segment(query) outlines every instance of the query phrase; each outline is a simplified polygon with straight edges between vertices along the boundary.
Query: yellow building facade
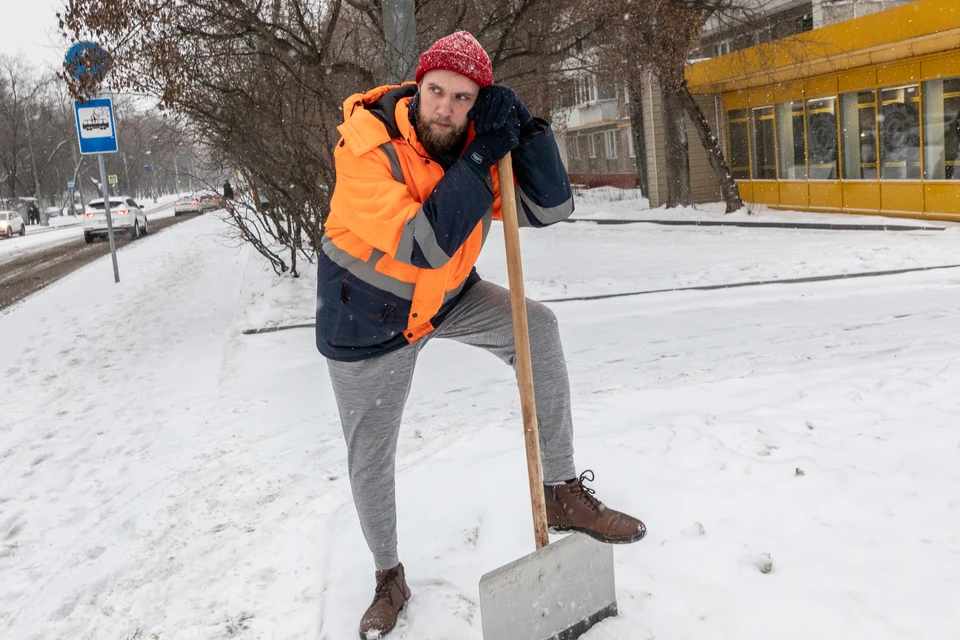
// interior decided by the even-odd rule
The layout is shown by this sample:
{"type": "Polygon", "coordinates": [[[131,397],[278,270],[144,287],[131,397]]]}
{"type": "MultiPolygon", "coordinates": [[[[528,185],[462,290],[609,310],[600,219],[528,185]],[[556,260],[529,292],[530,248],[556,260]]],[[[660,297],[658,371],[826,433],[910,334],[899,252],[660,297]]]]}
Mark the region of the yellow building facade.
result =
{"type": "Polygon", "coordinates": [[[738,183],[743,200],[784,209],[960,220],[960,0],[920,0],[904,6],[814,30],[789,38],[693,64],[686,71],[691,93],[721,95],[726,161],[738,183]]]}

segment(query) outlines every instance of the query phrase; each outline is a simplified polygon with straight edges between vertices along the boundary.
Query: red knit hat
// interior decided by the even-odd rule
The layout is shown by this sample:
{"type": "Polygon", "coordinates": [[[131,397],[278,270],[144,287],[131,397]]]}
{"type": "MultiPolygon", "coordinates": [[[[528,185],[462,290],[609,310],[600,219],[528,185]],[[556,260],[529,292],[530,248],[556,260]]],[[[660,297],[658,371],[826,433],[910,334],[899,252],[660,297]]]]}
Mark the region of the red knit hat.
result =
{"type": "Polygon", "coordinates": [[[420,57],[415,77],[418,84],[425,73],[435,70],[448,70],[469,78],[483,88],[493,84],[492,66],[488,55],[478,41],[468,31],[458,31],[437,41],[420,57]]]}

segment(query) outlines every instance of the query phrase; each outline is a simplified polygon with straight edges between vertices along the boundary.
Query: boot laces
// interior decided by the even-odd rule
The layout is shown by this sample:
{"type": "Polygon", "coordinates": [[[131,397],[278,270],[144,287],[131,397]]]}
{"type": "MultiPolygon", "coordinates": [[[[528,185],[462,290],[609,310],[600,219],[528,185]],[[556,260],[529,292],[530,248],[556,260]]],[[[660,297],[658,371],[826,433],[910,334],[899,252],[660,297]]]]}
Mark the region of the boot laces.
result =
{"type": "Polygon", "coordinates": [[[393,591],[391,588],[391,582],[395,581],[396,575],[395,571],[386,571],[380,576],[377,582],[374,599],[374,603],[380,600],[386,600],[391,604],[393,604],[393,591]]]}
{"type": "Polygon", "coordinates": [[[595,490],[585,485],[583,481],[588,481],[592,482],[596,479],[593,470],[585,470],[574,483],[570,485],[571,491],[576,497],[580,501],[585,503],[595,510],[602,510],[603,506],[601,502],[594,496],[595,490]]]}

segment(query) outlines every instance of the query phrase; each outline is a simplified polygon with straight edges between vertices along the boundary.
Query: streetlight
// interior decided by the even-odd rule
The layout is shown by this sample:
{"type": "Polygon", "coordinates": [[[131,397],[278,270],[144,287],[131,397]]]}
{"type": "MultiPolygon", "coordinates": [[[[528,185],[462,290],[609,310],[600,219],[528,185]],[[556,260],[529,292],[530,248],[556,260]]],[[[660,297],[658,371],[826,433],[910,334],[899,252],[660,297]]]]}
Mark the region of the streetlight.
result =
{"type": "Polygon", "coordinates": [[[175,183],[177,192],[177,196],[179,199],[180,195],[179,172],[178,168],[177,159],[177,154],[174,150],[173,156],[175,171],[175,183]]]}

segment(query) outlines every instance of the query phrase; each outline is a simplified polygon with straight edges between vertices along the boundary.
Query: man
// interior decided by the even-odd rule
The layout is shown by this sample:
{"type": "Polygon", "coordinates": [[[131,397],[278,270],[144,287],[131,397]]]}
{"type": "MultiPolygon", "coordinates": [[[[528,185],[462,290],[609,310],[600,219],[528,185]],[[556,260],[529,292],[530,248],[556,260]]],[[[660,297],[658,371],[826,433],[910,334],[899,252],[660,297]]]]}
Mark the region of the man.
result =
{"type": "MultiPolygon", "coordinates": [[[[469,33],[460,31],[438,41],[419,58],[415,84],[382,87],[348,98],[335,152],[337,180],[318,260],[317,346],[327,360],[346,440],[351,486],[362,529],[376,565],[376,596],[360,622],[361,638],[378,637],[390,631],[411,595],[396,549],[395,456],[401,419],[419,352],[433,338],[447,338],[480,347],[516,365],[509,291],[480,279],[474,265],[494,218],[500,219],[499,181],[495,163],[512,150],[521,225],[541,227],[566,219],[574,211],[571,188],[548,122],[532,116],[511,90],[493,84],[492,67],[486,52],[469,33]]],[[[548,520],[553,531],[581,531],[606,542],[623,543],[641,540],[646,530],[641,521],[605,507],[583,483],[590,472],[577,476],[573,458],[570,388],[555,315],[544,305],[527,299],[530,337],[548,520]]]]}

